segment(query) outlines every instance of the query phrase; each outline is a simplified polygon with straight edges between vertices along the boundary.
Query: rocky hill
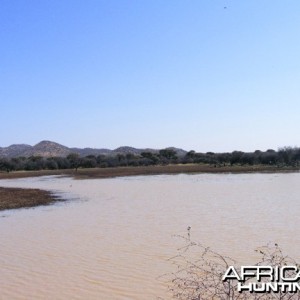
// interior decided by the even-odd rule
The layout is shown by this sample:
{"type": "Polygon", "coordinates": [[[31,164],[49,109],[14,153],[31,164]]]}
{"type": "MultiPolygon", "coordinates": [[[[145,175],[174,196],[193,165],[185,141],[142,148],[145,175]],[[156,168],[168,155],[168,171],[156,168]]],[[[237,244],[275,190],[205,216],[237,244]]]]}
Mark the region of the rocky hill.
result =
{"type": "Polygon", "coordinates": [[[23,156],[23,154],[27,151],[29,151],[32,147],[32,146],[24,144],[15,144],[8,147],[5,147],[1,148],[0,146],[0,157],[14,157],[23,156]]]}
{"type": "Polygon", "coordinates": [[[57,143],[49,141],[41,141],[41,142],[32,147],[28,150],[23,153],[23,156],[27,157],[30,156],[54,157],[64,157],[71,153],[71,150],[67,147],[57,143]]]}
{"type": "MultiPolygon", "coordinates": [[[[147,148],[143,149],[139,149],[132,147],[124,146],[113,150],[107,149],[83,148],[69,148],[60,144],[50,141],[42,141],[34,146],[26,145],[27,144],[12,145],[8,147],[0,147],[0,157],[6,157],[8,158],[25,156],[24,157],[34,156],[51,157],[64,157],[71,153],[76,153],[80,155],[80,156],[95,155],[95,156],[100,155],[132,154],[137,155],[141,154],[143,152],[147,152],[158,153],[159,150],[147,148]]],[[[186,154],[186,151],[178,148],[171,147],[167,149],[171,149],[176,151],[178,156],[182,156],[186,154]]]]}

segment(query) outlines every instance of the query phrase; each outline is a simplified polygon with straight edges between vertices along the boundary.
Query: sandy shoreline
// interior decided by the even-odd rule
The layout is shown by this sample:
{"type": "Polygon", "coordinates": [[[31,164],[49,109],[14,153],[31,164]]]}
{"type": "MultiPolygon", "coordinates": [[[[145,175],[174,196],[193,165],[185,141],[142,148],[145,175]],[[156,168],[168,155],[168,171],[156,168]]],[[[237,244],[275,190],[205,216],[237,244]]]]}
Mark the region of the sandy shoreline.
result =
{"type": "MultiPolygon", "coordinates": [[[[0,179],[12,179],[53,175],[70,176],[76,179],[110,178],[115,177],[129,176],[148,175],[171,174],[178,174],[182,173],[186,174],[209,173],[253,173],[266,172],[270,173],[289,172],[299,172],[299,168],[285,167],[287,168],[280,168],[268,166],[234,166],[216,167],[208,165],[198,165],[192,164],[190,165],[177,165],[159,166],[137,167],[100,168],[84,169],[78,169],[76,172],[74,169],[60,170],[25,171],[17,171],[8,173],[4,172],[0,172],[0,179]]],[[[0,188],[0,210],[21,208],[28,207],[51,204],[59,199],[50,193],[51,192],[35,189],[7,188],[0,188]]]]}

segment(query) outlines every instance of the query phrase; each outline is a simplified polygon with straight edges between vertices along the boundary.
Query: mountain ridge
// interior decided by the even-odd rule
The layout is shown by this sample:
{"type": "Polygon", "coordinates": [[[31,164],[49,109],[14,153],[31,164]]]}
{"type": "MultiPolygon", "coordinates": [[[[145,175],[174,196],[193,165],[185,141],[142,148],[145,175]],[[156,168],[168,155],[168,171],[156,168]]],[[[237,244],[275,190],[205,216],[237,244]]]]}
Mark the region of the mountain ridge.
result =
{"type": "MultiPolygon", "coordinates": [[[[160,149],[144,148],[138,148],[127,146],[122,146],[112,150],[104,148],[81,148],[73,147],[71,148],[55,142],[46,140],[44,140],[33,146],[26,144],[14,144],[7,147],[0,147],[0,157],[12,158],[15,157],[28,157],[32,156],[53,157],[65,157],[72,153],[76,153],[81,156],[94,155],[113,155],[122,154],[124,155],[129,154],[138,155],[143,152],[147,152],[158,153],[160,149]]],[[[188,152],[182,149],[173,147],[172,146],[164,149],[171,149],[175,151],[178,156],[183,156],[188,152]]]]}

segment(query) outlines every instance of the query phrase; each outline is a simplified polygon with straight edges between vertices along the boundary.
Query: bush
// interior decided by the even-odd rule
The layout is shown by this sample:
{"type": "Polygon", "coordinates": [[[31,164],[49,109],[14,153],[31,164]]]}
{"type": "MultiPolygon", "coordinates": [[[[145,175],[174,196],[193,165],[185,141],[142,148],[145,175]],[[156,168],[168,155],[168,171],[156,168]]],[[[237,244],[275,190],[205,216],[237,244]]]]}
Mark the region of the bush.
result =
{"type": "MultiPolygon", "coordinates": [[[[198,299],[205,300],[251,300],[257,299],[264,300],[277,299],[284,300],[291,299],[293,300],[300,299],[300,293],[296,293],[282,292],[278,293],[272,292],[263,294],[246,292],[239,293],[237,287],[238,281],[229,280],[224,282],[223,277],[227,269],[232,265],[239,271],[239,267],[234,259],[222,255],[199,243],[194,242],[190,240],[189,230],[187,237],[177,236],[184,241],[184,246],[179,249],[177,255],[169,259],[177,268],[173,273],[162,276],[168,278],[169,287],[174,299],[189,300],[194,300],[198,299]]],[[[253,266],[273,266],[271,267],[295,266],[299,267],[295,260],[285,255],[277,244],[269,244],[255,250],[260,256],[260,260],[253,266]]],[[[289,273],[286,277],[295,277],[295,273],[289,273]]]]}

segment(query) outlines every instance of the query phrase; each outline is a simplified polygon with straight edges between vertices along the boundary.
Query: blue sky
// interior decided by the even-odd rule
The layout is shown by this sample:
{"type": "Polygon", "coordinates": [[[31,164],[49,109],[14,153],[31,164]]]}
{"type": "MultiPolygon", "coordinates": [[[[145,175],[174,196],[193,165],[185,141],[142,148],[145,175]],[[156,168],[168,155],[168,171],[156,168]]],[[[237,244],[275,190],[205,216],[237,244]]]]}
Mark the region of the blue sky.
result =
{"type": "Polygon", "coordinates": [[[35,144],[42,140],[52,140],[68,146],[115,148],[122,145],[158,148],[173,146],[200,151],[264,150],[284,146],[300,146],[300,98],[300,0],[262,0],[150,0],[87,0],[83,1],[73,0],[0,0],[0,102],[1,112],[0,147],[16,143],[35,144]]]}

